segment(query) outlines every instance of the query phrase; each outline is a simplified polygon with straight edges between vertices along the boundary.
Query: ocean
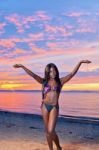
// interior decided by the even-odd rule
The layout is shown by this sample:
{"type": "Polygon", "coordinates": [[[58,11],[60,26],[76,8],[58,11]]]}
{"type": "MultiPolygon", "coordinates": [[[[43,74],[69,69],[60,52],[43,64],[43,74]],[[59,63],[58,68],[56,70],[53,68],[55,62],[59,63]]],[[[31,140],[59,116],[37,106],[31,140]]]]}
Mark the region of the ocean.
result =
{"type": "MultiPolygon", "coordinates": [[[[88,91],[82,92],[72,91],[70,92],[62,91],[59,98],[59,115],[79,116],[90,117],[92,117],[99,118],[99,92],[86,92],[88,91]]],[[[5,110],[15,112],[19,112],[31,114],[41,114],[41,110],[40,105],[41,105],[42,97],[41,91],[32,91],[28,92],[22,91],[24,92],[16,91],[18,92],[14,91],[10,92],[11,91],[3,92],[0,91],[0,110],[5,110]]]]}

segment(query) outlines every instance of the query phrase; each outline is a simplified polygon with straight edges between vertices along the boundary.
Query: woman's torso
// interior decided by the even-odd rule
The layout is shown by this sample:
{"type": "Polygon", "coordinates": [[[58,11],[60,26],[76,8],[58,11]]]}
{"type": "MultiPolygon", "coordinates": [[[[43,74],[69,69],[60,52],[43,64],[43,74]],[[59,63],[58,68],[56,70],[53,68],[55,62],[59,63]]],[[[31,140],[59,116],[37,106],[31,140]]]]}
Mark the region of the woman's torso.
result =
{"type": "MultiPolygon", "coordinates": [[[[44,103],[51,104],[51,105],[58,105],[58,99],[59,99],[60,92],[62,87],[57,84],[56,81],[50,81],[47,84],[49,90],[45,94],[43,101],[44,101],[44,103]],[[51,88],[49,89],[49,88],[51,88]],[[58,89],[56,90],[56,89],[58,89]],[[51,89],[51,90],[50,89],[51,89]],[[53,90],[54,89],[54,90],[53,90]]],[[[46,90],[45,88],[47,88],[46,85],[44,89],[46,90]]]]}

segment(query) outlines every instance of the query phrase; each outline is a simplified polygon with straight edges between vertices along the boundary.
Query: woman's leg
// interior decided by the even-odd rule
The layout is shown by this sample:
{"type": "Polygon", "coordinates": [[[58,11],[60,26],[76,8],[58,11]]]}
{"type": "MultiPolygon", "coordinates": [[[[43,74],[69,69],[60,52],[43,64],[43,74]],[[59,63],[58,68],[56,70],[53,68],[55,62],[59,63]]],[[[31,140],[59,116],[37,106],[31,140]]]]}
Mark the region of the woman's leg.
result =
{"type": "Polygon", "coordinates": [[[59,138],[57,134],[56,133],[55,131],[54,135],[53,140],[56,145],[58,150],[61,150],[62,148],[60,145],[59,138]]]}
{"type": "Polygon", "coordinates": [[[54,107],[53,108],[50,112],[48,126],[48,137],[49,141],[54,141],[57,147],[57,150],[61,150],[62,149],[60,145],[58,135],[56,134],[55,129],[56,123],[58,118],[59,110],[54,107]]]}
{"type": "Polygon", "coordinates": [[[48,137],[48,127],[49,113],[47,109],[46,109],[44,104],[42,104],[42,109],[41,107],[42,113],[42,114],[44,122],[46,135],[47,140],[48,144],[50,150],[53,150],[53,146],[52,139],[51,141],[48,137]]]}
{"type": "Polygon", "coordinates": [[[41,110],[43,119],[46,132],[47,132],[48,126],[49,114],[49,113],[45,107],[44,103],[43,105],[42,103],[41,110]]]}

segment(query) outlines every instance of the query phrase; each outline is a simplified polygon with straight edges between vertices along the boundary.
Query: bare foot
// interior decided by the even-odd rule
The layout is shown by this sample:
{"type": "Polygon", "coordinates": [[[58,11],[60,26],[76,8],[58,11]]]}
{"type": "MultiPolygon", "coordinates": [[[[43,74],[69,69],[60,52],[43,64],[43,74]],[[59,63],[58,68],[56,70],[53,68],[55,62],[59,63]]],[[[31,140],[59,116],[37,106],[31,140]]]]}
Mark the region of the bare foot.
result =
{"type": "Polygon", "coordinates": [[[60,147],[57,147],[57,150],[62,150],[62,149],[61,145],[60,147]]]}

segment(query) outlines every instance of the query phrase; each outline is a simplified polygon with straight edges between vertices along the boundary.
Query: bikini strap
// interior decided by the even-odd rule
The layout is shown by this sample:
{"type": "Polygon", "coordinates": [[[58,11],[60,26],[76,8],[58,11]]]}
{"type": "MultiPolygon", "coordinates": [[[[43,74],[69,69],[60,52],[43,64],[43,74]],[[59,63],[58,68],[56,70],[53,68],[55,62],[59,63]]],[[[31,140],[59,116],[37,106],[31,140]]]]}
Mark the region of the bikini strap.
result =
{"type": "Polygon", "coordinates": [[[47,83],[45,79],[43,79],[42,84],[42,99],[44,99],[44,87],[46,84],[47,83]]]}

